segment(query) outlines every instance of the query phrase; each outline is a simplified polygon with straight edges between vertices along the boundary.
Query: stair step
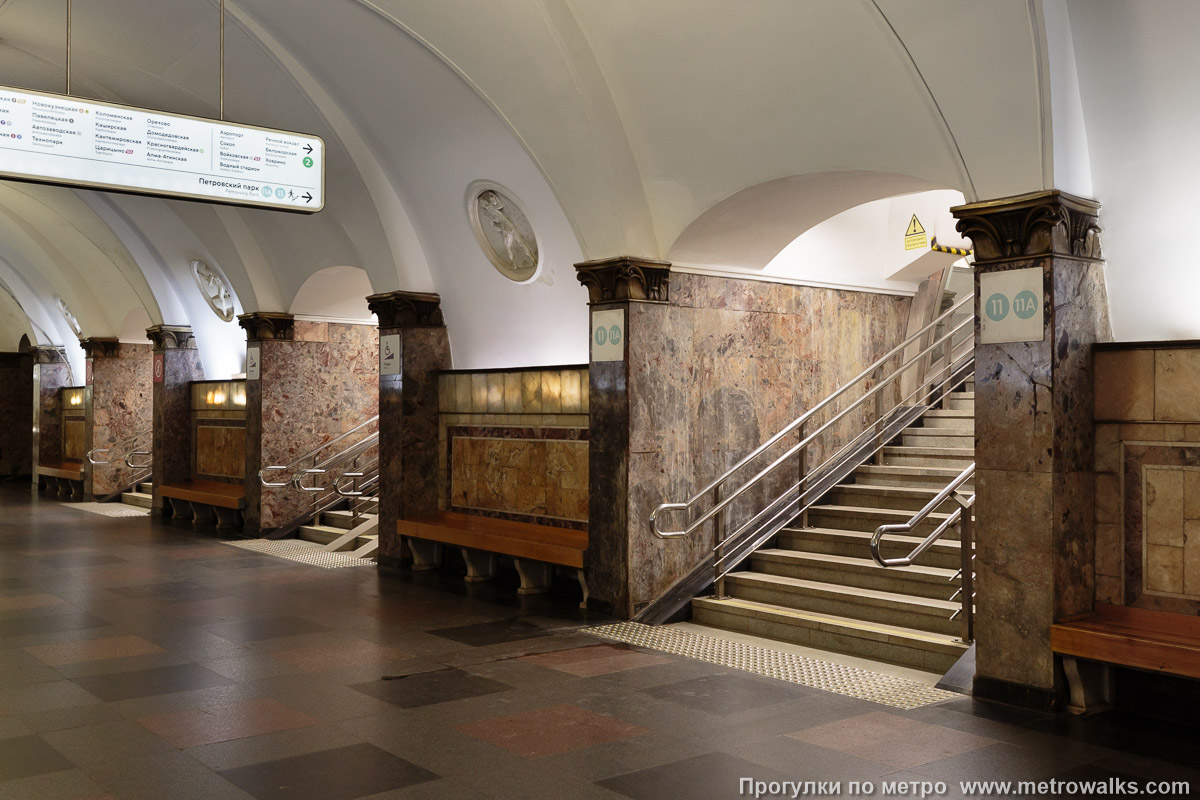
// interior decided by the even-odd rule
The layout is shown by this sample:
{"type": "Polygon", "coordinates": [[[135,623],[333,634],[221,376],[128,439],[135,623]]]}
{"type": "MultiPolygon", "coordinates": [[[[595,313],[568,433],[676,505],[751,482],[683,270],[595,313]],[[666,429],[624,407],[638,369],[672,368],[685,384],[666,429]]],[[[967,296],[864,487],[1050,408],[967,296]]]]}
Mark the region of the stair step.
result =
{"type": "Polygon", "coordinates": [[[974,447],[916,446],[904,445],[902,446],[886,446],[881,449],[880,457],[884,465],[931,466],[954,468],[961,470],[974,463],[974,447]]]}
{"type": "Polygon", "coordinates": [[[926,598],[752,572],[740,572],[726,576],[725,591],[731,597],[805,611],[834,615],[932,633],[961,636],[962,621],[949,619],[962,607],[958,602],[926,598]]]}
{"type": "MultiPolygon", "coordinates": [[[[815,527],[787,528],[778,533],[778,548],[801,552],[826,554],[854,558],[870,558],[870,543],[873,533],[866,531],[854,531],[815,527]]],[[[953,532],[948,532],[920,556],[919,563],[926,566],[956,570],[961,562],[961,548],[958,538],[952,538],[953,532]]],[[[883,539],[882,554],[886,559],[906,556],[923,541],[923,537],[891,534],[883,539]]]]}
{"type": "Polygon", "coordinates": [[[975,402],[974,399],[974,392],[970,393],[951,393],[944,398],[943,404],[946,410],[955,410],[970,411],[973,415],[975,402]]]}
{"type": "Polygon", "coordinates": [[[942,410],[934,409],[925,412],[922,416],[922,421],[925,429],[951,430],[957,432],[968,431],[974,433],[974,415],[973,410],[942,410]]]}
{"type": "MultiPolygon", "coordinates": [[[[945,485],[949,483],[948,479],[940,486],[919,486],[915,487],[899,486],[873,485],[864,483],[842,484],[834,488],[830,493],[830,503],[841,506],[877,508],[911,511],[919,510],[932,500],[945,485]]],[[[938,510],[949,513],[959,508],[954,498],[947,498],[938,510]]]]}
{"type": "Polygon", "coordinates": [[[907,594],[941,600],[948,600],[958,586],[955,569],[922,565],[887,568],[881,567],[868,557],[854,557],[772,548],[758,551],[747,560],[752,571],[826,583],[838,584],[901,594],[907,594]]]}
{"type": "MultiPolygon", "coordinates": [[[[343,532],[352,528],[355,524],[353,513],[347,510],[324,511],[320,515],[319,523],[324,526],[340,528],[343,532]]],[[[368,513],[360,513],[358,516],[358,525],[375,518],[375,515],[368,513]]]]}
{"type": "Polygon", "coordinates": [[[912,667],[940,673],[945,672],[966,651],[966,647],[950,635],[933,633],[819,613],[794,609],[736,598],[698,598],[693,601],[693,618],[698,623],[791,642],[798,644],[912,667]]]}
{"type": "MultiPolygon", "coordinates": [[[[905,523],[912,517],[913,512],[909,510],[890,508],[876,508],[830,504],[811,507],[808,512],[808,521],[811,526],[848,530],[873,531],[881,525],[905,523]]],[[[948,512],[931,512],[917,527],[912,533],[921,536],[926,535],[950,516],[948,512]]]]}
{"type": "MultiPolygon", "coordinates": [[[[301,527],[297,532],[298,538],[321,545],[326,545],[347,534],[347,529],[323,525],[307,525],[301,527]]],[[[371,541],[373,537],[368,535],[359,535],[343,549],[355,549],[371,541]]]]}
{"type": "Polygon", "coordinates": [[[138,484],[137,489],[140,492],[149,494],[153,494],[153,482],[143,482],[138,484]]]}
{"type": "MultiPolygon", "coordinates": [[[[962,471],[960,469],[945,467],[928,467],[897,465],[863,465],[854,472],[855,483],[875,486],[926,487],[939,490],[946,485],[962,471]]],[[[969,482],[963,487],[972,492],[973,482],[969,482]]]]}
{"type": "Polygon", "coordinates": [[[128,491],[121,494],[121,502],[124,504],[148,509],[153,507],[153,495],[141,492],[128,491]]]}
{"type": "Polygon", "coordinates": [[[955,429],[941,428],[908,428],[903,431],[901,439],[904,446],[959,448],[974,450],[974,432],[968,432],[958,433],[955,429]]]}

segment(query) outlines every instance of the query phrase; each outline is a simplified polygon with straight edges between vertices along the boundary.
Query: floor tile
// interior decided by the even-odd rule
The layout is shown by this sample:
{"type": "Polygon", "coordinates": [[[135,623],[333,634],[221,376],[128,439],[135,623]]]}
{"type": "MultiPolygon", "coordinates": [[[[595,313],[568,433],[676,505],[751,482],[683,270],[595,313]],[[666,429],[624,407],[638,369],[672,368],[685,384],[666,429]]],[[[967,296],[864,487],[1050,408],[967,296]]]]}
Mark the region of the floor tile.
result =
{"type": "Polygon", "coordinates": [[[222,771],[220,775],[259,800],[350,800],[438,779],[437,775],[369,744],[359,744],[335,749],[222,771]]]}
{"type": "Polygon", "coordinates": [[[329,628],[298,617],[284,616],[273,618],[211,626],[207,626],[206,630],[220,637],[233,642],[254,642],[268,639],[329,631],[329,628]]]}
{"type": "Polygon", "coordinates": [[[43,594],[29,594],[0,597],[0,612],[43,608],[64,605],[65,601],[53,595],[41,593],[43,594]]]}
{"type": "Polygon", "coordinates": [[[27,714],[54,709],[59,709],[87,705],[99,702],[97,698],[71,681],[63,680],[0,689],[0,716],[15,714],[27,714]]]}
{"type": "Polygon", "coordinates": [[[107,591],[128,599],[151,599],[176,602],[184,602],[225,597],[225,593],[200,584],[184,581],[180,582],[168,582],[143,585],[107,588],[107,591]]]}
{"type": "Polygon", "coordinates": [[[664,656],[635,651],[610,645],[589,646],[522,657],[524,661],[579,677],[588,677],[610,674],[648,666],[670,663],[670,659],[664,656]]]}
{"type": "Polygon", "coordinates": [[[885,712],[874,712],[805,729],[789,735],[801,741],[904,769],[908,769],[995,744],[994,740],[921,722],[885,712]]]}
{"type": "Polygon", "coordinates": [[[352,685],[351,689],[403,708],[413,708],[512,690],[512,686],[454,669],[445,669],[411,675],[393,680],[368,682],[352,685]]]}
{"type": "Polygon", "coordinates": [[[730,674],[719,674],[643,689],[644,694],[677,703],[687,707],[722,716],[745,710],[787,702],[803,697],[813,691],[780,682],[767,682],[730,674]]]}
{"type": "Polygon", "coordinates": [[[72,612],[45,616],[0,620],[0,639],[10,639],[25,636],[83,630],[104,627],[110,625],[106,620],[86,612],[72,612]]]}
{"type": "Polygon", "coordinates": [[[293,665],[306,672],[345,667],[355,667],[367,665],[384,665],[407,660],[409,656],[397,649],[381,646],[365,640],[359,640],[327,645],[317,645],[274,651],[269,655],[273,659],[293,665]]]}
{"type": "Polygon", "coordinates": [[[39,558],[40,563],[53,567],[63,569],[81,567],[96,566],[125,563],[125,559],[106,554],[90,553],[66,553],[55,555],[49,555],[39,558]]]}
{"type": "Polygon", "coordinates": [[[429,630],[428,633],[475,647],[479,647],[524,640],[550,635],[550,631],[532,624],[517,620],[500,620],[456,627],[429,630]]]}
{"type": "Polygon", "coordinates": [[[156,751],[162,752],[170,749],[169,745],[161,739],[135,723],[121,720],[43,733],[42,737],[74,764],[82,767],[96,764],[148,755],[156,751]]]}
{"type": "Polygon", "coordinates": [[[232,683],[229,679],[193,664],[186,664],[135,671],[75,678],[73,682],[95,696],[107,702],[132,699],[217,686],[232,683]]]}
{"type": "Polygon", "coordinates": [[[30,646],[24,649],[45,663],[53,666],[166,652],[163,649],[137,636],[121,636],[53,644],[30,646]]]}
{"type": "Polygon", "coordinates": [[[208,768],[183,753],[176,751],[130,759],[110,761],[84,768],[85,774],[119,800],[248,800],[251,796],[208,768]]]}
{"type": "Polygon", "coordinates": [[[0,742],[0,782],[71,769],[75,766],[62,754],[41,737],[35,735],[7,739],[0,742]]]}
{"type": "Polygon", "coordinates": [[[744,777],[769,782],[776,781],[795,780],[797,776],[771,770],[724,753],[711,753],[599,781],[598,785],[635,800],[665,800],[669,798],[686,798],[690,800],[724,800],[744,796],[739,783],[744,777]]]}
{"type": "Polygon", "coordinates": [[[0,796],[6,800],[115,800],[101,786],[90,779],[81,769],[72,769],[8,781],[0,782],[0,796]]]}
{"type": "Polygon", "coordinates": [[[260,698],[212,708],[192,709],[140,718],[136,721],[145,728],[157,734],[179,749],[321,724],[320,720],[297,711],[272,698],[260,698]]]}
{"type": "Polygon", "coordinates": [[[455,726],[457,730],[505,748],[526,758],[538,758],[588,747],[598,744],[632,738],[647,733],[645,729],[608,716],[597,714],[574,705],[560,705],[455,726]]]}

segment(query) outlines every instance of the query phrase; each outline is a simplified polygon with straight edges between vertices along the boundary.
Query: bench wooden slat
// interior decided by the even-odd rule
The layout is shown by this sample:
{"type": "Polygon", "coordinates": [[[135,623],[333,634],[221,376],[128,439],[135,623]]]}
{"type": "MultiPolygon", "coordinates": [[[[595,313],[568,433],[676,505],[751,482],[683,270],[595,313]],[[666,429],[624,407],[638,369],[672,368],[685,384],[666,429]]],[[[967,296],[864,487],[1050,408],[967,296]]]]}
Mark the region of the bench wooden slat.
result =
{"type": "Polygon", "coordinates": [[[80,480],[83,478],[84,468],[82,463],[72,462],[64,462],[56,464],[39,465],[36,469],[37,475],[75,480],[80,480]]]}
{"type": "Polygon", "coordinates": [[[224,508],[239,509],[243,507],[245,502],[245,490],[243,486],[211,481],[197,480],[184,482],[177,484],[167,484],[157,488],[160,496],[179,499],[224,508]]]}
{"type": "Polygon", "coordinates": [[[397,527],[400,535],[482,550],[570,567],[583,568],[588,532],[451,512],[441,512],[433,517],[400,520],[397,527]]]}
{"type": "Polygon", "coordinates": [[[1200,678],[1200,619],[1190,616],[1108,605],[1098,605],[1094,614],[1052,625],[1050,633],[1051,649],[1059,654],[1119,665],[1195,678],[1200,678]]]}

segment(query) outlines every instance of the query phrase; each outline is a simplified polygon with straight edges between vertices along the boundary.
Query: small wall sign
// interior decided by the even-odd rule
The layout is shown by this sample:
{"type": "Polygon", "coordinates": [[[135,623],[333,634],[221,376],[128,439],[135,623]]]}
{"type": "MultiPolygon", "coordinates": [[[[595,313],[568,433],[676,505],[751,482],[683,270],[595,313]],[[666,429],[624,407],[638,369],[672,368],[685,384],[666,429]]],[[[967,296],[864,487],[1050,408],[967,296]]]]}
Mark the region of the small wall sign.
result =
{"type": "Polygon", "coordinates": [[[257,346],[247,348],[247,357],[246,366],[247,380],[261,380],[261,367],[260,348],[257,346]]]}
{"type": "Polygon", "coordinates": [[[625,352],[625,323],[624,310],[617,309],[613,310],[597,311],[592,312],[591,339],[591,358],[592,362],[623,361],[625,352]]]}
{"type": "Polygon", "coordinates": [[[391,334],[380,337],[379,372],[381,376],[395,375],[400,374],[400,334],[391,334]]]}
{"type": "Polygon", "coordinates": [[[980,274],[980,319],[981,343],[1041,342],[1044,336],[1043,270],[1038,267],[980,274]]]}
{"type": "Polygon", "coordinates": [[[164,383],[165,368],[164,354],[158,353],[153,356],[153,383],[164,383]]]}

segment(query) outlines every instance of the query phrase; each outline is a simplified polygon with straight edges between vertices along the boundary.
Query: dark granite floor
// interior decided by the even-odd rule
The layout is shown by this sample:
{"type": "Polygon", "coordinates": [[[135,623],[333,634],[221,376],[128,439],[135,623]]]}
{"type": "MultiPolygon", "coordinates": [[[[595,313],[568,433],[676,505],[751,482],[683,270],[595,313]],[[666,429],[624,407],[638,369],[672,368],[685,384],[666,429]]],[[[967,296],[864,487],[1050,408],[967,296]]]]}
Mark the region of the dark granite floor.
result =
{"type": "Polygon", "coordinates": [[[243,552],[202,534],[148,519],[107,518],[31,497],[26,483],[0,483],[0,799],[115,798],[166,800],[241,798],[642,798],[657,800],[739,797],[739,780],[840,782],[889,781],[946,781],[950,797],[961,797],[958,780],[1132,779],[1187,780],[1200,791],[1200,738],[1193,729],[1110,716],[1087,720],[1031,714],[962,700],[906,712],[682,658],[604,642],[578,631],[589,623],[571,599],[517,598],[510,587],[472,586],[442,575],[381,575],[371,568],[324,570],[243,552]]]}

